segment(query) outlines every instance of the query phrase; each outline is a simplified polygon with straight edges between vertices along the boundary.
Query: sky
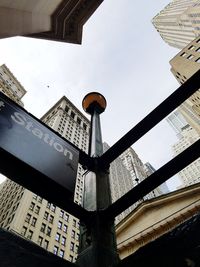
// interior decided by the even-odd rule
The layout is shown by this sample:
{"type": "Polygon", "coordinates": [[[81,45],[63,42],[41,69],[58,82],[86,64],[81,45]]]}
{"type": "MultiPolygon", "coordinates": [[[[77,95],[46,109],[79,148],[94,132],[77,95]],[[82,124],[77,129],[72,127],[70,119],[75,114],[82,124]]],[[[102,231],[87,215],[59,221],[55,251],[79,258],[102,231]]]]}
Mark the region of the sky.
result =
{"type": "MultiPolygon", "coordinates": [[[[81,111],[83,96],[92,91],[97,91],[104,95],[107,101],[107,109],[101,116],[101,120],[103,140],[112,145],[180,86],[170,71],[169,61],[180,51],[171,47],[165,43],[151,23],[152,18],[169,3],[169,0],[148,1],[148,6],[145,0],[136,1],[128,0],[105,0],[84,26],[82,44],[78,45],[23,37],[16,37],[0,39],[0,64],[5,64],[17,78],[27,91],[23,99],[25,109],[39,118],[65,94],[81,111]]],[[[132,146],[143,162],[150,162],[157,169],[173,158],[171,146],[177,141],[176,135],[164,119],[162,122],[132,146]]],[[[168,181],[171,191],[181,184],[177,176],[168,181]]]]}

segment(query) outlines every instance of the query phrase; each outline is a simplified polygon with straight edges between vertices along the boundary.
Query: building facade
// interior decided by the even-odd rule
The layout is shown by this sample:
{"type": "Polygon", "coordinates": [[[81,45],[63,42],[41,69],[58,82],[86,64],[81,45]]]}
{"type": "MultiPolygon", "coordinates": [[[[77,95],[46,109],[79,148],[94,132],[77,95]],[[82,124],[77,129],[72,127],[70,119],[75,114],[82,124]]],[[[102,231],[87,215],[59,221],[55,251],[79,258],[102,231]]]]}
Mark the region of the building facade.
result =
{"type": "Polygon", "coordinates": [[[4,64],[0,66],[0,91],[10,98],[18,104],[22,106],[23,106],[23,102],[21,101],[22,97],[26,94],[26,90],[24,88],[21,84],[5,64],[4,64]]]}
{"type": "MultiPolygon", "coordinates": [[[[126,193],[134,187],[134,185],[130,172],[124,165],[122,160],[119,156],[117,159],[113,161],[110,165],[109,176],[109,178],[111,193],[112,202],[114,202],[120,198],[126,193]]],[[[115,222],[115,224],[117,224],[131,212],[135,206],[134,204],[133,206],[129,208],[116,217],[115,222]]],[[[109,145],[108,144],[104,142],[103,144],[103,148],[104,152],[108,150],[109,149],[109,145]]]]}
{"type": "MultiPolygon", "coordinates": [[[[146,178],[153,173],[151,169],[147,166],[145,166],[135,151],[130,147],[120,155],[120,157],[122,160],[125,167],[129,170],[133,181],[133,185],[136,186],[146,178]]],[[[143,202],[146,198],[147,199],[153,198],[162,194],[162,192],[159,187],[158,187],[148,194],[141,200],[137,203],[134,205],[137,206],[142,200],[143,202]]]]}
{"type": "MultiPolygon", "coordinates": [[[[180,138],[179,136],[179,141],[172,146],[174,157],[183,151],[188,147],[197,141],[200,137],[196,130],[191,127],[189,125],[183,129],[180,138]]],[[[200,182],[200,158],[199,158],[193,162],[185,168],[178,173],[179,177],[180,177],[183,184],[183,186],[187,186],[200,182]]]]}
{"type": "Polygon", "coordinates": [[[184,48],[187,45],[195,38],[200,35],[200,4],[198,0],[173,0],[156,15],[152,20],[154,26],[164,41],[171,46],[180,49],[184,48]]]}
{"type": "MultiPolygon", "coordinates": [[[[185,47],[170,61],[171,69],[172,72],[175,77],[180,84],[182,84],[188,79],[197,71],[200,69],[200,38],[196,38],[185,47]]],[[[190,125],[200,133],[200,90],[197,90],[194,94],[183,103],[178,109],[179,111],[184,117],[190,125]]]]}

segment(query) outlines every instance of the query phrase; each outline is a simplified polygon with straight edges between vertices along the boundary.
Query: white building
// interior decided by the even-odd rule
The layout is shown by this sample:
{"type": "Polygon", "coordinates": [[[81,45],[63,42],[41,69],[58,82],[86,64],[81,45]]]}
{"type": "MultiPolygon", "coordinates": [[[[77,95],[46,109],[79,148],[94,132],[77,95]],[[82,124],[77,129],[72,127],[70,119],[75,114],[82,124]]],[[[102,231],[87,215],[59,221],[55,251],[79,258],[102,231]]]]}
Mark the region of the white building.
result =
{"type": "Polygon", "coordinates": [[[200,35],[200,5],[199,0],[172,0],[169,4],[160,11],[152,20],[153,25],[159,33],[162,39],[171,46],[175,47],[180,49],[185,47],[188,44],[196,37],[200,35]]]}
{"type": "Polygon", "coordinates": [[[17,79],[8,68],[5,64],[4,64],[0,66],[0,91],[4,93],[7,96],[20,105],[23,106],[23,104],[21,100],[22,98],[26,93],[26,91],[19,81],[17,79]]]}

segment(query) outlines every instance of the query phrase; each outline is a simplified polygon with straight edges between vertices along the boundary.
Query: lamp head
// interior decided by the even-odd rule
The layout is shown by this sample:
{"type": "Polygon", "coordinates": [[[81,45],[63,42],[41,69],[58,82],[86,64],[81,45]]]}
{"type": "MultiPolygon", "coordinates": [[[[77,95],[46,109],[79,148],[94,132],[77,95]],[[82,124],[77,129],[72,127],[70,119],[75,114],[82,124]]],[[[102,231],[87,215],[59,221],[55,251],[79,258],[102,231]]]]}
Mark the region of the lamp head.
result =
{"type": "Polygon", "coordinates": [[[87,94],[84,98],[82,102],[82,106],[85,112],[89,113],[91,116],[94,112],[95,111],[100,114],[100,113],[104,112],[105,109],[107,104],[104,96],[97,92],[92,92],[88,94],[87,94]]]}

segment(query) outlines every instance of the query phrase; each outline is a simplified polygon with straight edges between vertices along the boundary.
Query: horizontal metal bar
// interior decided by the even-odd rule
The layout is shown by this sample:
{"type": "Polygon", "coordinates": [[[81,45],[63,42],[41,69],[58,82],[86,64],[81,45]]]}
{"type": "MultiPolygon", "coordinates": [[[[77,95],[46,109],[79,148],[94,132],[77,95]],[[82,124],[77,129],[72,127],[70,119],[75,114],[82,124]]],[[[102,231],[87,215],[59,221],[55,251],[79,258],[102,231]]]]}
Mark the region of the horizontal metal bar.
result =
{"type": "Polygon", "coordinates": [[[132,205],[137,201],[157,187],[174,175],[180,171],[195,160],[200,156],[200,139],[197,141],[184,151],[174,158],[167,163],[151,175],[115,202],[105,210],[103,212],[106,217],[114,218],[132,205]]]}
{"type": "Polygon", "coordinates": [[[177,107],[183,102],[191,96],[194,92],[200,88],[200,69],[189,79],[183,84],[173,93],[158,106],[141,121],[126,134],[118,141],[98,159],[100,164],[104,166],[108,165],[120,155],[134,143],[138,140],[151,129],[163,119],[177,107]]]}

